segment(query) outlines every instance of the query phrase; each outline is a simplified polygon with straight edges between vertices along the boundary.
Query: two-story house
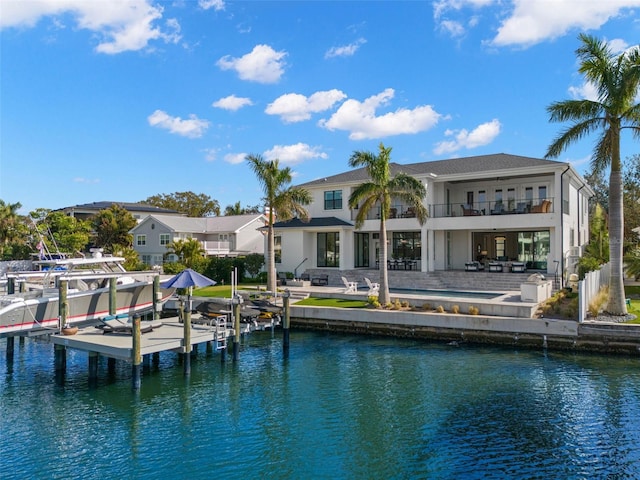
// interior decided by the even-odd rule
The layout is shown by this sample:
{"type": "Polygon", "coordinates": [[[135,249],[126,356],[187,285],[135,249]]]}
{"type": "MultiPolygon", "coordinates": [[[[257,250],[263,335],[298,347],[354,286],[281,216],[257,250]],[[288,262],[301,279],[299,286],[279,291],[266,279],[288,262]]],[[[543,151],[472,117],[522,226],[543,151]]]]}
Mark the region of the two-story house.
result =
{"type": "MultiPolygon", "coordinates": [[[[142,261],[149,265],[162,265],[165,257],[169,252],[168,247],[173,241],[193,238],[201,243],[206,256],[236,256],[254,253],[263,254],[265,241],[260,229],[264,226],[267,220],[263,214],[195,218],[167,215],[149,215],[131,230],[133,237],[133,247],[138,253],[142,261]]],[[[167,261],[175,261],[177,258],[168,258],[167,261]]]]}
{"type": "MultiPolygon", "coordinates": [[[[589,237],[588,202],[594,192],[569,163],[505,154],[480,156],[391,166],[392,174],[403,172],[424,182],[427,192],[424,203],[429,213],[429,219],[421,227],[410,207],[395,199],[392,203],[391,214],[387,222],[389,267],[427,272],[441,270],[464,270],[468,262],[477,261],[484,265],[490,262],[501,262],[508,269],[511,262],[523,263],[527,269],[559,274],[572,267],[589,237]]],[[[355,187],[368,180],[367,170],[360,168],[300,185],[311,193],[313,202],[308,209],[312,218],[307,224],[298,220],[276,223],[276,258],[278,271],[292,271],[303,263],[305,268],[343,270],[376,268],[379,255],[379,210],[370,211],[362,228],[356,230],[354,221],[357,211],[349,208],[348,198],[355,187]]]]}

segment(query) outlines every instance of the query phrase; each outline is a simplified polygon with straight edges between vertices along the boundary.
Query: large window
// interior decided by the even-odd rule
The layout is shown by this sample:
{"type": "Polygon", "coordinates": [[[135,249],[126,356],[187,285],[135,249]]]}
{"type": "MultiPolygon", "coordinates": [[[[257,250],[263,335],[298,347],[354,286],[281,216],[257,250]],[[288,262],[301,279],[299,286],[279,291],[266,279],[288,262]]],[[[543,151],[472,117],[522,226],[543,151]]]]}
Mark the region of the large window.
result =
{"type": "Polygon", "coordinates": [[[354,246],[355,254],[354,265],[356,268],[361,267],[369,267],[369,234],[356,232],[354,235],[354,246]]]}
{"type": "Polygon", "coordinates": [[[340,258],[339,243],[339,232],[317,233],[317,267],[338,267],[340,258]]]}
{"type": "Polygon", "coordinates": [[[547,264],[550,247],[550,231],[536,231],[532,232],[518,232],[518,260],[526,262],[528,269],[534,269],[547,270],[547,264]]]}
{"type": "Polygon", "coordinates": [[[324,210],[331,210],[342,209],[342,190],[335,190],[333,191],[324,191],[324,210]]]}
{"type": "Polygon", "coordinates": [[[136,245],[139,246],[145,246],[146,244],[146,234],[138,234],[140,235],[136,235],[136,245]]]}
{"type": "Polygon", "coordinates": [[[421,232],[393,232],[392,237],[393,244],[392,245],[392,257],[400,259],[410,259],[415,260],[421,258],[421,232]]]}
{"type": "Polygon", "coordinates": [[[166,246],[170,244],[171,240],[170,234],[166,233],[163,233],[159,235],[159,241],[161,246],[166,246]]]}
{"type": "Polygon", "coordinates": [[[275,263],[281,263],[282,261],[282,237],[280,236],[274,236],[274,259],[275,263]]]}

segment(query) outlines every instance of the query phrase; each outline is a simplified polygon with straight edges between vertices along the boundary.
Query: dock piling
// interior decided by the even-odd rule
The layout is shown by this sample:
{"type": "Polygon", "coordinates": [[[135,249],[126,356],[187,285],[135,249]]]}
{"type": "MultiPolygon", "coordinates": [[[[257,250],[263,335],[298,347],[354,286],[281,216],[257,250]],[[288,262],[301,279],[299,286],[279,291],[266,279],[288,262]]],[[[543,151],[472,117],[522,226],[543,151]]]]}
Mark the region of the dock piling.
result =
{"type": "Polygon", "coordinates": [[[283,295],[283,313],[284,317],[283,322],[283,353],[286,357],[289,353],[290,341],[290,293],[289,289],[286,289],[283,295]]]}
{"type": "Polygon", "coordinates": [[[191,372],[191,363],[190,359],[191,345],[191,313],[190,302],[188,302],[184,311],[183,323],[184,331],[184,342],[183,357],[184,375],[189,376],[191,372]]]}
{"type": "Polygon", "coordinates": [[[241,333],[240,330],[240,296],[235,296],[232,300],[234,320],[234,330],[233,353],[233,362],[237,361],[239,356],[239,349],[241,333]]]}
{"type": "Polygon", "coordinates": [[[89,385],[93,385],[97,382],[98,372],[98,365],[99,353],[90,351],[88,354],[88,373],[89,385]]]}
{"type": "Polygon", "coordinates": [[[132,388],[136,391],[140,390],[141,384],[141,364],[142,360],[141,355],[141,319],[139,315],[135,315],[132,322],[133,326],[133,330],[132,341],[133,345],[132,352],[132,388]]]}

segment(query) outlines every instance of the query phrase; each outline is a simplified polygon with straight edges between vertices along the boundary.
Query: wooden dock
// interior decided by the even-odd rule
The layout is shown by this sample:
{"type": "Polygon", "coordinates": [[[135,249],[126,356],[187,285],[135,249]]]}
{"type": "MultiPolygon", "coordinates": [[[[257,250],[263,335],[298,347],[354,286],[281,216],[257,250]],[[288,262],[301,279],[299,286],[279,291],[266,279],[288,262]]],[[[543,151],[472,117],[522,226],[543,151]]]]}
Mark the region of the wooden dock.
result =
{"type": "MultiPolygon", "coordinates": [[[[61,335],[51,335],[52,344],[88,352],[93,352],[103,356],[129,362],[134,361],[133,335],[125,333],[104,333],[101,329],[94,327],[86,327],[79,330],[77,334],[69,336],[61,335]]],[[[140,354],[144,355],[168,351],[174,351],[178,353],[185,353],[184,334],[184,325],[178,321],[177,317],[162,319],[162,326],[155,328],[149,332],[141,334],[140,354]]],[[[218,351],[226,347],[226,340],[234,334],[224,326],[192,324],[191,328],[190,341],[191,346],[209,342],[216,342],[218,351]]]]}

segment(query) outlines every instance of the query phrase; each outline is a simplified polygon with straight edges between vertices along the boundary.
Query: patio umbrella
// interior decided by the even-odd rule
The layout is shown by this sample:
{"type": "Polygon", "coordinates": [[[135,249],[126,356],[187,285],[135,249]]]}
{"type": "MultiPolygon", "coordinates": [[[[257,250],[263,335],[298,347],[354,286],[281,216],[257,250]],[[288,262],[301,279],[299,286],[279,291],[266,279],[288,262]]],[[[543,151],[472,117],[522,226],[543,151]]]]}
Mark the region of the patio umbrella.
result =
{"type": "Polygon", "coordinates": [[[169,279],[161,283],[161,286],[165,288],[188,288],[187,307],[191,312],[191,296],[193,287],[201,287],[215,285],[217,282],[189,268],[187,268],[169,279]]]}
{"type": "Polygon", "coordinates": [[[161,283],[161,286],[165,288],[184,288],[201,287],[215,285],[215,281],[189,268],[187,268],[169,279],[161,283]]]}

